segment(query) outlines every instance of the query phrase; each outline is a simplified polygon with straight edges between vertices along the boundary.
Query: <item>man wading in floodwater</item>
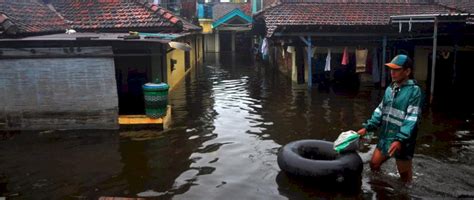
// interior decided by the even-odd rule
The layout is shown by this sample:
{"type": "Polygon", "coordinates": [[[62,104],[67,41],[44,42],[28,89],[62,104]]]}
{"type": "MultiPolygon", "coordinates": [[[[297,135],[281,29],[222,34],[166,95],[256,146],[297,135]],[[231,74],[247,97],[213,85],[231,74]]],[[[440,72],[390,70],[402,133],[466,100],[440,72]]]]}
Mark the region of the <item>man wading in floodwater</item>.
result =
{"type": "Polygon", "coordinates": [[[420,120],[421,106],[421,102],[422,96],[420,87],[416,85],[416,81],[412,79],[413,62],[408,56],[401,54],[395,57],[391,62],[384,65],[390,68],[392,83],[386,90],[382,101],[375,110],[369,120],[362,125],[365,127],[359,130],[358,134],[362,136],[368,131],[372,131],[380,127],[381,129],[378,143],[370,161],[370,166],[372,171],[379,171],[382,164],[392,156],[396,157],[396,164],[402,181],[408,183],[412,181],[412,159],[414,154],[417,131],[417,124],[420,120]]]}

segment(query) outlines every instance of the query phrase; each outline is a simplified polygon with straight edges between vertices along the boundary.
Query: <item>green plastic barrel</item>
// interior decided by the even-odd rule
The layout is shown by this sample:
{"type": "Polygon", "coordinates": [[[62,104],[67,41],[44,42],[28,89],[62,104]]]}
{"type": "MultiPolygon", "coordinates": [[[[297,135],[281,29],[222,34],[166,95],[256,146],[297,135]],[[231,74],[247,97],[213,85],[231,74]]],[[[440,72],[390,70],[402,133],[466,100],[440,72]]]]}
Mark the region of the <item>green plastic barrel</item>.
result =
{"type": "Polygon", "coordinates": [[[158,118],[162,117],[166,115],[166,113],[168,102],[168,93],[169,85],[165,83],[159,83],[159,81],[155,81],[155,83],[146,83],[143,87],[145,103],[145,115],[151,118],[158,118]]]}

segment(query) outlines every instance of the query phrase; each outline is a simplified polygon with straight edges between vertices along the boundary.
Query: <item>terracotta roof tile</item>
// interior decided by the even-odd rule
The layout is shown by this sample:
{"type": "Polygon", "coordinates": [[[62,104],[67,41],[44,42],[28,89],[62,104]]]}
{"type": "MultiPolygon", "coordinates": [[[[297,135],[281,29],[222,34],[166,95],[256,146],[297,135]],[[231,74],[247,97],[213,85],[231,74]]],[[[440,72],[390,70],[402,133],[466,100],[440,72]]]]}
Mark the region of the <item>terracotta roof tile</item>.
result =
{"type": "Polygon", "coordinates": [[[474,1],[472,0],[436,0],[438,3],[449,7],[458,9],[466,12],[473,13],[474,13],[474,1]]]}
{"type": "MultiPolygon", "coordinates": [[[[43,3],[36,0],[0,0],[0,14],[4,14],[8,19],[12,23],[17,26],[19,34],[30,34],[51,33],[64,32],[68,27],[64,20],[59,17],[54,11],[49,8],[43,3]]],[[[0,29],[3,29],[1,24],[5,22],[0,22],[0,29]]]]}
{"type": "Polygon", "coordinates": [[[248,1],[248,2],[242,5],[241,4],[240,10],[242,10],[246,15],[251,16],[252,14],[252,8],[251,1],[248,1]]]}
{"type": "Polygon", "coordinates": [[[274,31],[280,26],[291,25],[342,25],[346,26],[359,25],[388,25],[390,20],[390,16],[397,15],[422,14],[436,14],[455,13],[456,11],[437,4],[431,4],[387,3],[283,3],[265,10],[263,13],[267,27],[267,37],[272,36],[274,31]]]}
{"type": "MultiPolygon", "coordinates": [[[[245,9],[242,9],[249,4],[235,3],[217,3],[213,6],[212,10],[213,18],[214,21],[219,19],[228,13],[232,11],[237,8],[244,12],[250,16],[248,13],[246,13],[245,9]]],[[[250,10],[250,6],[248,10],[249,12],[250,10]]]]}
{"type": "MultiPolygon", "coordinates": [[[[139,0],[51,0],[51,2],[60,14],[71,23],[69,23],[75,30],[98,31],[122,31],[126,30],[145,31],[168,32],[177,32],[186,31],[186,27],[183,27],[183,24],[189,24],[169,11],[159,6],[155,5],[139,0]]],[[[200,27],[191,27],[198,29],[200,27]]]]}

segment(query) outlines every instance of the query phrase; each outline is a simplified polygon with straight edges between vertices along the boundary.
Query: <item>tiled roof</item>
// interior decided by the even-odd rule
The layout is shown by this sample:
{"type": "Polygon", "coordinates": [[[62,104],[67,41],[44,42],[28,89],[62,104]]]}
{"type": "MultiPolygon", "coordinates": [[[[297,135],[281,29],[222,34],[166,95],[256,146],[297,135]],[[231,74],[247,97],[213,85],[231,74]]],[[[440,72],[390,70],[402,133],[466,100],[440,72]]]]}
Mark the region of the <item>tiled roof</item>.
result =
{"type": "Polygon", "coordinates": [[[472,0],[436,0],[439,4],[444,5],[449,7],[458,9],[466,12],[473,13],[474,13],[474,1],[472,0]]]}
{"type": "Polygon", "coordinates": [[[276,4],[280,1],[278,0],[264,0],[263,3],[262,7],[265,8],[272,6],[274,4],[276,4]]]}
{"type": "Polygon", "coordinates": [[[186,31],[201,31],[202,29],[201,27],[193,24],[185,20],[183,20],[183,30],[186,31]]]}
{"type": "MultiPolygon", "coordinates": [[[[280,0],[280,2],[285,3],[310,3],[308,2],[315,3],[433,3],[433,0],[280,0]]],[[[270,1],[272,0],[268,0],[266,1],[270,1]]]]}
{"type": "MultiPolygon", "coordinates": [[[[172,18],[176,18],[178,20],[182,22],[184,31],[198,31],[202,30],[202,28],[196,25],[195,25],[179,16],[173,14],[169,11],[164,8],[157,5],[151,4],[144,2],[139,2],[142,4],[146,7],[147,7],[153,11],[157,9],[158,8],[162,10],[162,12],[158,12],[158,14],[163,16],[165,16],[161,14],[167,12],[167,13],[171,13],[172,15],[172,18]]],[[[140,0],[143,1],[145,0],[140,0]]],[[[155,13],[156,15],[156,12],[155,13]]]]}
{"type": "Polygon", "coordinates": [[[237,8],[240,8],[241,5],[240,4],[232,3],[216,3],[212,8],[213,20],[216,20],[220,18],[226,14],[237,8]]]}
{"type": "Polygon", "coordinates": [[[212,7],[213,17],[213,21],[215,21],[219,19],[225,15],[231,12],[235,9],[239,9],[246,14],[246,15],[251,16],[251,4],[249,3],[217,3],[212,7]]]}
{"type": "Polygon", "coordinates": [[[62,19],[52,10],[44,4],[36,0],[0,0],[0,15],[4,14],[3,15],[4,20],[0,20],[0,31],[5,28],[3,23],[10,22],[10,24],[16,26],[18,34],[31,34],[60,32],[64,32],[70,26],[67,26],[63,19],[62,19]]]}
{"type": "MultiPolygon", "coordinates": [[[[247,3],[243,5],[240,7],[240,11],[241,9],[246,15],[251,16],[252,14],[252,5],[249,3],[247,3]]],[[[248,2],[250,2],[249,0],[248,2]]]]}
{"type": "Polygon", "coordinates": [[[344,26],[363,25],[388,25],[390,21],[390,16],[397,15],[428,14],[439,14],[454,13],[456,11],[437,4],[420,4],[398,3],[393,3],[389,4],[385,3],[283,3],[267,9],[258,15],[263,14],[267,28],[267,37],[271,37],[276,28],[280,26],[293,25],[340,25],[344,26]]]}
{"type": "Polygon", "coordinates": [[[186,28],[193,29],[196,27],[176,16],[169,11],[159,6],[150,4],[142,0],[52,0],[51,2],[57,10],[66,19],[73,29],[89,31],[98,31],[102,30],[111,31],[129,31],[127,30],[144,31],[171,32],[179,32],[186,28]]]}

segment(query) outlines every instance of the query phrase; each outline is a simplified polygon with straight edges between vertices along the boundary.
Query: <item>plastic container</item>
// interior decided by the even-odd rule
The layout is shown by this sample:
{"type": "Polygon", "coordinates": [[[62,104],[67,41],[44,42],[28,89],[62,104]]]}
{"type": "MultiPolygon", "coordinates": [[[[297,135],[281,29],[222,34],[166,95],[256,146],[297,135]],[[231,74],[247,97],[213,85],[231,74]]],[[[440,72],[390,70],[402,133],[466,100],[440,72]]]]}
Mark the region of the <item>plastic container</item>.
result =
{"type": "Polygon", "coordinates": [[[162,117],[166,115],[166,113],[168,102],[168,95],[169,85],[165,83],[161,83],[158,79],[153,83],[146,83],[143,87],[145,103],[145,113],[147,117],[154,118],[158,118],[162,117]]]}

